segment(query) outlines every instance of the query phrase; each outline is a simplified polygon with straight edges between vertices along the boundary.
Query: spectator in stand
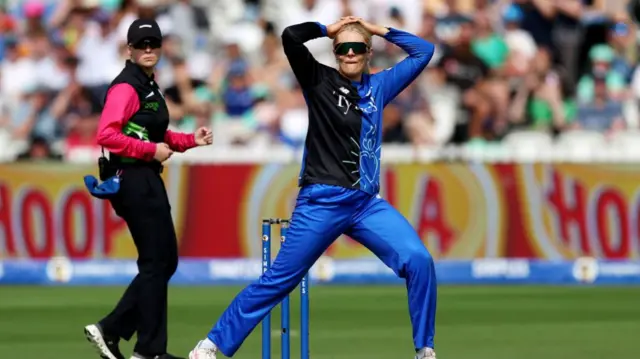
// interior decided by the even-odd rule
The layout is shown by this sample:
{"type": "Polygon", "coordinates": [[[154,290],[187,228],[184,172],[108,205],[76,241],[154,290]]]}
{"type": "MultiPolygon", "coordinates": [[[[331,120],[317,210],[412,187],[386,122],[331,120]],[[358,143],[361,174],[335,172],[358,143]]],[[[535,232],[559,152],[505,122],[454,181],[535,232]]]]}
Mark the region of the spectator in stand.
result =
{"type": "Polygon", "coordinates": [[[239,59],[230,64],[228,71],[220,88],[219,96],[220,96],[219,110],[216,117],[214,131],[218,134],[219,142],[226,144],[249,144],[251,140],[255,139],[260,124],[257,117],[255,116],[254,107],[266,94],[260,92],[261,88],[254,85],[249,73],[249,69],[247,64],[243,59],[239,59]]]}
{"type": "MultiPolygon", "coordinates": [[[[372,60],[374,66],[384,68],[388,68],[392,66],[403,59],[407,55],[399,47],[389,42],[382,40],[382,44],[378,41],[378,53],[381,54],[372,60]]],[[[387,26],[399,29],[406,28],[406,22],[404,14],[401,11],[399,7],[393,6],[389,9],[387,26]]],[[[376,44],[374,44],[374,52],[376,48],[376,44]]],[[[378,40],[382,39],[375,39],[378,40]]]]}
{"type": "Polygon", "coordinates": [[[454,142],[464,142],[468,141],[483,142],[486,124],[489,120],[492,109],[489,100],[481,90],[490,70],[481,59],[474,54],[471,46],[474,32],[474,27],[472,21],[468,20],[460,23],[460,31],[457,38],[450,40],[453,45],[445,48],[438,64],[439,77],[458,91],[460,96],[460,109],[468,114],[468,120],[454,135],[454,142]]]}
{"type": "Polygon", "coordinates": [[[53,39],[45,32],[34,34],[28,41],[29,48],[28,49],[30,57],[34,62],[35,71],[30,75],[45,86],[52,90],[59,91],[68,85],[70,73],[64,60],[69,53],[62,42],[57,39],[53,39]]]}
{"type": "Polygon", "coordinates": [[[553,7],[554,19],[552,34],[553,41],[560,64],[567,70],[567,74],[569,81],[576,82],[580,68],[579,64],[580,46],[582,42],[582,37],[584,33],[582,24],[580,23],[584,11],[583,0],[564,0],[560,1],[547,1],[553,7]]]}
{"type": "MultiPolygon", "coordinates": [[[[294,1],[288,0],[285,4],[280,20],[277,24],[280,34],[285,27],[296,23],[308,21],[317,21],[321,23],[330,23],[336,19],[344,16],[343,8],[340,0],[306,0],[294,1]]],[[[316,39],[309,42],[308,46],[311,52],[318,61],[323,64],[329,66],[335,66],[335,59],[330,46],[328,46],[326,39],[316,39]]]]}
{"type": "Polygon", "coordinates": [[[293,148],[300,149],[304,144],[308,128],[308,111],[302,90],[296,80],[288,102],[282,109],[282,113],[278,122],[277,135],[281,142],[293,148]]]}
{"type": "Polygon", "coordinates": [[[495,32],[492,27],[487,13],[477,13],[475,17],[475,36],[471,44],[474,54],[484,62],[490,70],[488,76],[487,80],[482,87],[482,91],[486,93],[487,97],[492,103],[494,122],[494,129],[497,135],[502,134],[507,128],[508,121],[507,114],[509,103],[509,88],[508,77],[518,73],[513,71],[513,67],[508,66],[507,61],[510,55],[508,46],[503,36],[495,32]]]}
{"type": "Polygon", "coordinates": [[[29,0],[23,3],[23,8],[25,19],[25,27],[24,34],[28,37],[46,32],[43,22],[44,13],[46,9],[44,4],[40,1],[36,0],[29,0]]]}
{"type": "MultiPolygon", "coordinates": [[[[170,52],[166,55],[167,59],[163,65],[162,72],[167,75],[163,79],[166,84],[168,76],[170,79],[170,85],[165,87],[165,100],[170,111],[171,120],[176,129],[185,132],[193,132],[197,128],[192,120],[194,111],[198,111],[199,105],[201,99],[195,93],[196,89],[202,87],[207,87],[205,82],[191,77],[188,70],[187,60],[185,59],[183,54],[179,52],[175,53],[170,52]]],[[[166,37],[169,44],[176,40],[171,37],[166,37]]]]}
{"type": "Polygon", "coordinates": [[[471,45],[474,53],[477,56],[492,70],[498,70],[504,65],[509,55],[509,49],[505,40],[502,34],[496,33],[493,29],[487,15],[485,14],[477,14],[474,19],[475,21],[475,35],[471,45]]]}
{"type": "Polygon", "coordinates": [[[578,108],[577,120],[572,127],[574,129],[581,129],[591,131],[596,131],[604,134],[610,136],[626,127],[623,115],[623,108],[622,103],[611,97],[608,88],[606,75],[602,74],[597,74],[593,76],[594,88],[594,97],[592,103],[581,103],[578,108]]]}
{"type": "Polygon", "coordinates": [[[527,127],[535,130],[549,132],[556,132],[564,130],[576,117],[576,104],[569,95],[570,89],[568,85],[566,74],[561,69],[552,67],[552,54],[550,50],[541,47],[530,65],[530,72],[525,75],[516,89],[516,94],[510,106],[510,119],[515,127],[527,127]]]}
{"type": "Polygon", "coordinates": [[[24,44],[21,44],[18,38],[14,36],[6,36],[4,39],[5,51],[5,55],[0,65],[0,95],[4,100],[11,113],[19,106],[20,99],[26,90],[35,86],[36,78],[32,75],[36,72],[34,61],[26,55],[24,44]]]}
{"type": "Polygon", "coordinates": [[[255,102],[254,95],[251,90],[251,84],[248,72],[248,65],[243,61],[239,60],[231,64],[224,83],[221,95],[224,106],[224,113],[231,118],[240,118],[250,112],[255,102]]]}
{"type": "Polygon", "coordinates": [[[295,79],[289,68],[288,63],[284,54],[279,34],[276,34],[273,24],[267,23],[264,30],[265,34],[262,46],[262,61],[259,66],[251,69],[251,77],[258,83],[267,87],[269,92],[275,99],[276,103],[282,106],[284,101],[286,102],[285,97],[290,94],[290,89],[295,85],[295,79]]]}
{"type": "Polygon", "coordinates": [[[624,97],[626,88],[626,82],[623,76],[619,73],[612,69],[612,63],[615,57],[615,52],[611,47],[605,44],[599,44],[592,47],[589,52],[589,58],[591,62],[591,67],[590,71],[581,77],[577,85],[577,91],[578,101],[582,103],[588,103],[594,101],[595,91],[595,79],[596,77],[605,79],[607,89],[612,97],[619,100],[624,97]]]}
{"type": "Polygon", "coordinates": [[[514,69],[518,71],[518,75],[522,75],[526,73],[529,65],[536,54],[537,50],[537,46],[533,38],[530,33],[522,29],[522,23],[524,15],[519,6],[512,4],[505,8],[502,14],[502,19],[504,23],[504,38],[509,50],[509,59],[507,60],[514,69]]]}
{"type": "Polygon", "coordinates": [[[74,79],[71,84],[58,94],[54,100],[52,106],[52,110],[56,115],[61,126],[63,126],[66,140],[64,146],[65,155],[71,155],[75,150],[89,151],[97,146],[97,140],[96,136],[98,125],[99,115],[101,106],[90,89],[82,86],[74,79]]]}
{"type": "Polygon", "coordinates": [[[424,93],[418,83],[414,82],[398,95],[395,100],[386,107],[383,114],[383,142],[410,143],[416,146],[441,144],[436,131],[436,124],[434,118],[431,114],[429,104],[424,93]]]}
{"type": "Polygon", "coordinates": [[[25,91],[25,101],[21,101],[19,106],[13,116],[12,122],[14,131],[13,132],[14,136],[20,139],[27,139],[33,135],[39,138],[44,138],[50,142],[55,140],[63,134],[62,128],[55,115],[59,115],[59,112],[53,113],[52,110],[51,101],[54,93],[47,87],[41,85],[37,85],[29,90],[25,91]]]}
{"type": "Polygon", "coordinates": [[[437,15],[437,19],[435,33],[438,38],[445,43],[450,44],[460,37],[461,29],[462,26],[470,21],[469,17],[461,12],[459,8],[457,0],[444,0],[444,7],[441,12],[437,15]]]}
{"type": "Polygon", "coordinates": [[[513,3],[517,5],[521,10],[523,14],[521,25],[524,30],[531,34],[538,46],[542,46],[553,50],[553,45],[552,32],[555,15],[555,8],[554,1],[544,0],[513,0],[513,3]]]}
{"type": "Polygon", "coordinates": [[[436,46],[434,55],[431,62],[428,66],[429,68],[435,66],[434,63],[437,63],[440,58],[441,54],[442,48],[441,40],[437,37],[436,30],[437,20],[435,16],[431,13],[425,12],[422,18],[422,22],[420,30],[417,35],[430,42],[436,46]]]}
{"type": "Polygon", "coordinates": [[[48,140],[42,137],[36,136],[32,136],[29,143],[28,148],[17,156],[16,160],[19,162],[24,161],[59,161],[63,159],[61,155],[54,153],[51,148],[50,144],[48,140]]]}
{"type": "Polygon", "coordinates": [[[633,73],[633,63],[630,58],[629,53],[629,49],[632,48],[635,38],[634,34],[629,25],[623,21],[617,21],[612,24],[607,33],[608,44],[615,53],[610,65],[612,71],[618,73],[624,79],[626,84],[630,84],[633,73]]]}
{"type": "Polygon", "coordinates": [[[105,94],[104,91],[113,78],[118,74],[121,69],[122,63],[118,52],[119,40],[113,31],[111,19],[105,12],[98,12],[87,21],[86,28],[78,39],[75,49],[75,53],[79,60],[79,64],[77,75],[79,83],[90,88],[96,98],[103,98],[105,94]]]}

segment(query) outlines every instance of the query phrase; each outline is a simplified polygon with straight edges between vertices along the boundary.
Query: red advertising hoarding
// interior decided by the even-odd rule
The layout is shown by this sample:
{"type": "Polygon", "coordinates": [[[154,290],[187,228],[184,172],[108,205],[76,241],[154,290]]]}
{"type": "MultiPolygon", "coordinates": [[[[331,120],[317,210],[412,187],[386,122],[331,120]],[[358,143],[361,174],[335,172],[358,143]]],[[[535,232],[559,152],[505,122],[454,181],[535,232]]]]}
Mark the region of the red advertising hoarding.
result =
{"type": "MultiPolygon", "coordinates": [[[[639,259],[640,255],[640,165],[526,164],[437,164],[386,165],[381,171],[382,195],[409,219],[436,258],[461,259],[489,257],[564,259],[588,255],[601,258],[639,259]]],[[[133,258],[136,253],[124,222],[115,215],[107,202],[92,198],[83,187],[82,176],[96,171],[93,166],[0,164],[0,258],[15,257],[39,258],[57,256],[80,258],[133,258]]],[[[296,184],[299,166],[274,164],[261,165],[170,165],[163,175],[169,192],[182,257],[257,257],[260,250],[260,220],[264,217],[289,217],[297,192],[296,184]]],[[[346,237],[341,237],[325,253],[335,258],[354,258],[372,256],[365,248],[346,237]]]]}

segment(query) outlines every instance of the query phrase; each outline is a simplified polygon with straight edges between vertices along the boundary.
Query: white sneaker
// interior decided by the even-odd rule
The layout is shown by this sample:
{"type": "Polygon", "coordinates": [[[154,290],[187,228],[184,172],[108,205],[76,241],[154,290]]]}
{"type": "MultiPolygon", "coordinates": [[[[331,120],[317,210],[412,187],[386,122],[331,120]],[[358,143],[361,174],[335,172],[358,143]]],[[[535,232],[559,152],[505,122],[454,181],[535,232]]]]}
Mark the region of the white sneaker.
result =
{"type": "Polygon", "coordinates": [[[216,359],[217,348],[215,347],[208,347],[206,348],[202,347],[203,340],[199,341],[195,348],[189,353],[189,359],[216,359]]]}
{"type": "Polygon", "coordinates": [[[431,348],[426,347],[422,349],[416,354],[415,359],[436,359],[436,355],[435,351],[431,348]]]}
{"type": "Polygon", "coordinates": [[[104,334],[100,325],[98,324],[92,324],[85,326],[84,333],[86,338],[97,350],[101,358],[108,359],[125,359],[119,348],[119,342],[120,338],[111,337],[104,334]]]}

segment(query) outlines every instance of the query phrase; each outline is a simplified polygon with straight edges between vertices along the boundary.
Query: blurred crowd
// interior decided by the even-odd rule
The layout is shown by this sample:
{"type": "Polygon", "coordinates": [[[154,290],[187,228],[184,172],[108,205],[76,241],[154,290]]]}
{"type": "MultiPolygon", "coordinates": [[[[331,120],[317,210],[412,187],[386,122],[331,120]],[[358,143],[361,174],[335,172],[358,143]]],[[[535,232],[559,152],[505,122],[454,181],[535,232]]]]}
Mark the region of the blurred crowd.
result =
{"type": "MultiPolygon", "coordinates": [[[[608,135],[638,126],[638,101],[640,97],[640,73],[636,65],[636,25],[625,0],[187,0],[5,0],[0,11],[0,153],[17,160],[40,158],[67,160],[96,152],[96,130],[106,88],[122,68],[127,57],[126,30],[135,17],[154,17],[164,33],[164,54],[155,77],[165,92],[170,111],[172,129],[189,132],[202,125],[213,128],[215,146],[267,146],[278,144],[298,148],[303,144],[307,129],[307,112],[303,96],[283,54],[279,36],[286,26],[308,20],[329,24],[346,15],[357,15],[376,23],[410,31],[436,44],[436,53],[425,72],[384,110],[384,142],[423,146],[439,146],[452,143],[481,145],[499,141],[515,130],[527,129],[557,134],[580,128],[608,135]]],[[[387,68],[406,56],[398,47],[376,37],[373,46],[372,72],[387,68]]],[[[306,43],[317,60],[329,66],[336,66],[329,39],[317,39],[306,43]]]]}

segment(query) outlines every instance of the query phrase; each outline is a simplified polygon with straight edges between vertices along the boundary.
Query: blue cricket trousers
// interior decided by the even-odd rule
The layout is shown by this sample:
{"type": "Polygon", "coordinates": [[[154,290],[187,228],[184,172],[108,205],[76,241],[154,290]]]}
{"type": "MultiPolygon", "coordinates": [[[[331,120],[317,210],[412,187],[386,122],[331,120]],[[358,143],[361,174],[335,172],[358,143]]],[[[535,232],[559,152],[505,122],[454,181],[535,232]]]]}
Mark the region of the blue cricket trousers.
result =
{"type": "Polygon", "coordinates": [[[406,279],[410,317],[412,325],[415,348],[434,347],[435,323],[437,292],[436,276],[432,257],[409,222],[385,200],[376,195],[371,195],[361,191],[326,185],[311,185],[302,188],[298,196],[287,237],[269,270],[238,294],[211,330],[208,336],[225,356],[230,357],[234,355],[243,342],[268,313],[283,300],[285,296],[295,289],[309,269],[338,236],[344,233],[368,248],[400,277],[406,279]]]}

